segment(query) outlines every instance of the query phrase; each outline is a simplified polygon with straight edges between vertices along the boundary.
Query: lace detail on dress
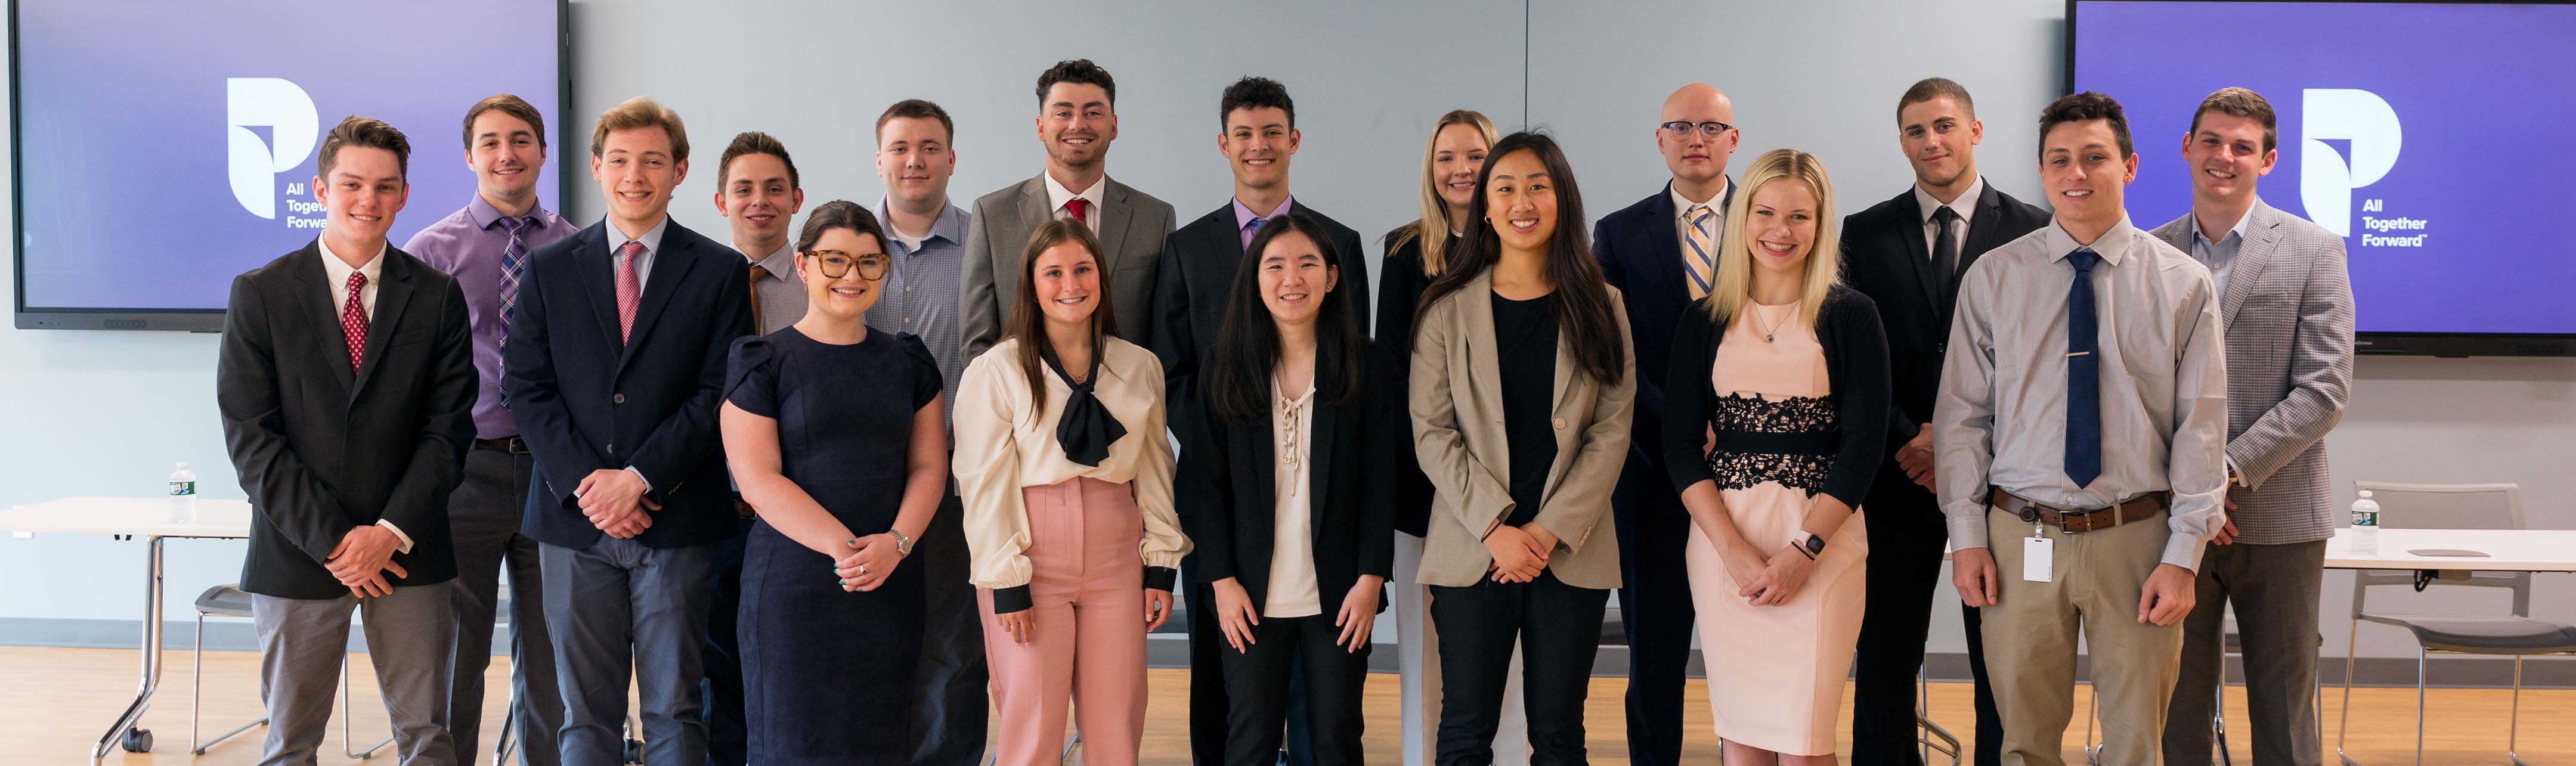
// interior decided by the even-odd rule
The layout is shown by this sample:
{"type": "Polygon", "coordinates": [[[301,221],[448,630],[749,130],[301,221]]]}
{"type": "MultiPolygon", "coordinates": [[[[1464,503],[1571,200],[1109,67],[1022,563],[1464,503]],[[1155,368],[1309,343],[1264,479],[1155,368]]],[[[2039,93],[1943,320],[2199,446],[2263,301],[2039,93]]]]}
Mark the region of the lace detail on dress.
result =
{"type": "Polygon", "coordinates": [[[1730,393],[1716,397],[1713,424],[1719,447],[1708,455],[1708,463],[1719,490],[1749,488],[1768,481],[1812,494],[1820,491],[1834,464],[1833,442],[1837,427],[1837,404],[1832,397],[1793,397],[1766,399],[1756,395],[1730,393]],[[1746,449],[1756,443],[1764,447],[1746,449]]]}

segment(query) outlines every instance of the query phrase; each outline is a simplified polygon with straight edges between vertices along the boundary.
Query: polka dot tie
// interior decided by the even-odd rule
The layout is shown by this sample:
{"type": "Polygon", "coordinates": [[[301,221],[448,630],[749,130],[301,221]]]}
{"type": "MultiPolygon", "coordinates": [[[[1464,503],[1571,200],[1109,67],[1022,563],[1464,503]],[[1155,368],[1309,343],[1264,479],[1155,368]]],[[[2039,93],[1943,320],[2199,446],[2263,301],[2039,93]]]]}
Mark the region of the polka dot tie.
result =
{"type": "Polygon", "coordinates": [[[348,353],[353,372],[360,369],[367,335],[369,330],[369,320],[363,302],[363,289],[367,279],[363,272],[353,272],[347,282],[348,298],[341,313],[341,324],[348,353]]]}

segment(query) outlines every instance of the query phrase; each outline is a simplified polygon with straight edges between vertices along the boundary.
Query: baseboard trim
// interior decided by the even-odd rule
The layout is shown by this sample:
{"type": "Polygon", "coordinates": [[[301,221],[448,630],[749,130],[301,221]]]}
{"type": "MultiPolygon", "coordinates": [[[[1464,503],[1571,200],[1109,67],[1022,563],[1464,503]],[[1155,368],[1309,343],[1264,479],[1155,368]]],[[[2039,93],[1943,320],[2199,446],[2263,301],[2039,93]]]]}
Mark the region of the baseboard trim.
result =
{"type": "MultiPolygon", "coordinates": [[[[45,618],[0,618],[0,646],[107,648],[133,649],[141,645],[140,622],[132,620],[45,618]]],[[[2426,661],[2435,688],[2509,688],[2514,666],[2511,657],[2438,655],[2426,661]]],[[[2410,687],[2415,684],[2416,662],[2396,657],[2363,657],[2355,663],[2356,685],[2368,687],[2410,687]]],[[[2576,658],[2537,656],[2525,660],[2523,678],[2525,688],[2576,689],[2576,658]]],[[[218,651],[255,651],[258,647],[252,626],[245,620],[220,618],[205,621],[205,648],[218,651]]],[[[1149,637],[1147,657],[1150,668],[1186,668],[1190,663],[1186,635],[1160,632],[1149,637]]],[[[1925,660],[1926,676],[1936,682],[1964,682],[1970,677],[1965,653],[1927,653],[1925,660]]],[[[1627,673],[1628,647],[1615,645],[1601,647],[1594,664],[1595,677],[1622,677],[1627,673]]],[[[194,647],[194,622],[173,619],[164,623],[164,649],[184,652],[194,647]]],[[[1398,669],[1398,646],[1380,642],[1371,649],[1370,672],[1395,673],[1398,669]]],[[[2324,657],[2318,671],[2325,685],[2342,685],[2345,666],[2341,657],[2324,657]]],[[[1705,678],[1705,656],[1694,650],[1686,672],[1692,678],[1705,678]]],[[[495,653],[506,654],[510,645],[508,627],[496,627],[495,653]]],[[[2242,683],[2240,659],[2232,656],[2227,660],[2230,683],[2242,683]]],[[[348,650],[365,652],[363,631],[352,629],[348,650]]],[[[2089,674],[2089,659],[2079,658],[2078,677],[2089,674]]]]}

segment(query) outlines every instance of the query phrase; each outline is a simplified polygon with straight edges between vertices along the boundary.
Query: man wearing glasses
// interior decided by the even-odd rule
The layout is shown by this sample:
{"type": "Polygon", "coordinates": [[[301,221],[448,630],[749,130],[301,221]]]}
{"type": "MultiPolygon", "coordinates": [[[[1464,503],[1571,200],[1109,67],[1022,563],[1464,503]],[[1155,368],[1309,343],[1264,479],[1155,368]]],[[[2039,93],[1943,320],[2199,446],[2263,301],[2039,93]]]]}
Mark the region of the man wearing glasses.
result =
{"type": "Polygon", "coordinates": [[[1678,764],[1683,737],[1682,690],[1695,618],[1686,561],[1691,520],[1665,477],[1659,431],[1663,416],[1663,378],[1673,329],[1692,302],[1706,295],[1715,278],[1715,263],[1733,189],[1724,168],[1740,141],[1729,98],[1712,86],[1694,82],[1675,91],[1665,102],[1653,133],[1672,177],[1665,190],[1600,219],[1593,241],[1607,281],[1620,290],[1637,352],[1637,414],[1630,452],[1612,501],[1621,554],[1620,615],[1630,648],[1630,680],[1626,700],[1629,758],[1636,764],[1678,764]]]}

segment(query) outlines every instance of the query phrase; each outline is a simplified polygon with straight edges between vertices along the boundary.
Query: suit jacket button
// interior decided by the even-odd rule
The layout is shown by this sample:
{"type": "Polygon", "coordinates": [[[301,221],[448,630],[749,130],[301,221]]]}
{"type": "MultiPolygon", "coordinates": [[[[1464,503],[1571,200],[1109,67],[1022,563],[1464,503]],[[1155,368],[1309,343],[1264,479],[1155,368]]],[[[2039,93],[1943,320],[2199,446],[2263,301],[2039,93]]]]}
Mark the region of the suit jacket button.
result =
{"type": "Polygon", "coordinates": [[[606,445],[606,451],[612,454],[616,451],[615,450],[613,443],[611,443],[606,445]]]}
{"type": "Polygon", "coordinates": [[[614,394],[612,400],[614,404],[622,405],[626,399],[621,392],[620,394],[614,394]]]}

